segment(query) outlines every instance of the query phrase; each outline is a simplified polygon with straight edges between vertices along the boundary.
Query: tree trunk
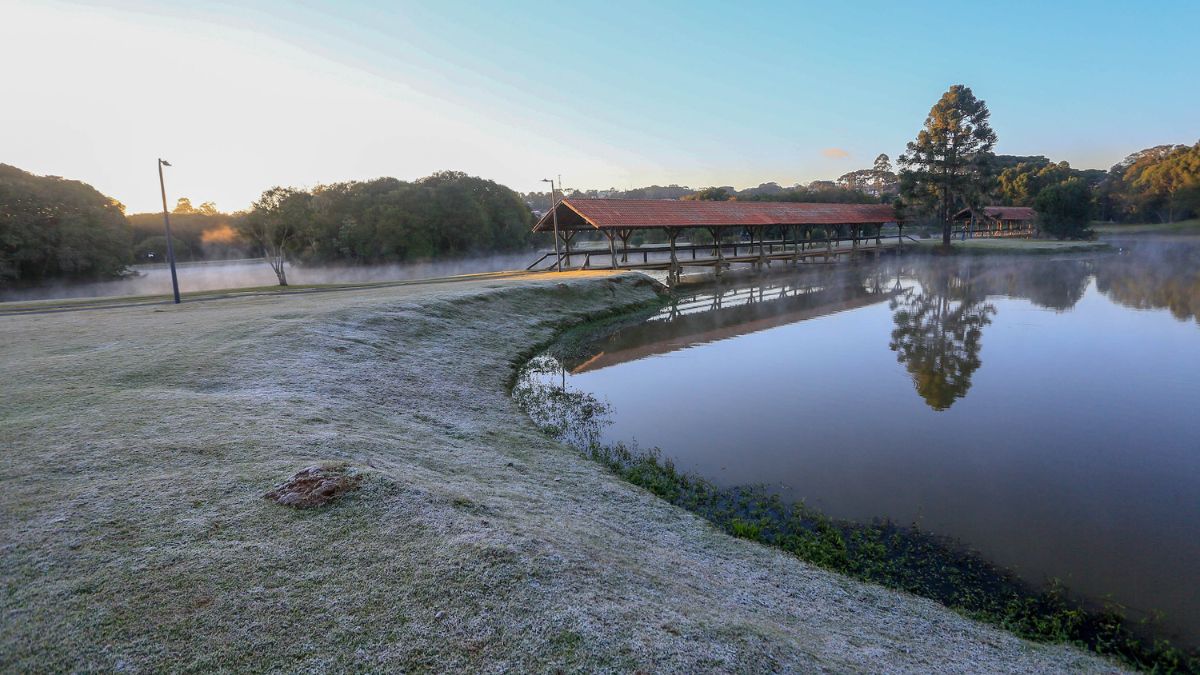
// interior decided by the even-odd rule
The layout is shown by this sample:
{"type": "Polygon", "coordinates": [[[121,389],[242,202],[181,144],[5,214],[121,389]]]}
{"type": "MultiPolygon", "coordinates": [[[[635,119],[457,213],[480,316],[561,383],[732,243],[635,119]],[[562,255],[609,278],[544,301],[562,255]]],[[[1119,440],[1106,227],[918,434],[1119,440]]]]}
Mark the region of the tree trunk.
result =
{"type": "Polygon", "coordinates": [[[285,255],[283,249],[279,249],[269,253],[268,261],[277,277],[279,286],[288,286],[285,267],[285,255]]]}

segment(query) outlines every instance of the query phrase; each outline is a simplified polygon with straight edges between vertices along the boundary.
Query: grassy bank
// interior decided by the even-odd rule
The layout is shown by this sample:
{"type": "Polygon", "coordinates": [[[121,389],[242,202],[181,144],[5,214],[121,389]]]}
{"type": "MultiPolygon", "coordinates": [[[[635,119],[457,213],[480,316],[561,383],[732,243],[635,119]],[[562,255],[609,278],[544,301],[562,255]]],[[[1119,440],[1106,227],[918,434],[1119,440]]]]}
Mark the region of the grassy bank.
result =
{"type": "Polygon", "coordinates": [[[1200,234],[1200,218],[1172,223],[1117,224],[1113,223],[1096,223],[1092,225],[1093,230],[1102,235],[1121,235],[1172,234],[1200,234]]]}
{"type": "Polygon", "coordinates": [[[586,454],[633,484],[646,488],[664,500],[697,513],[730,535],[776,547],[811,563],[856,578],[930,598],[971,617],[999,626],[1030,640],[1069,643],[1118,659],[1142,671],[1164,673],[1200,672],[1200,656],[1150,636],[1154,628],[1129,620],[1122,608],[1114,604],[1091,610],[1069,595],[1067,589],[1055,583],[1045,590],[1035,589],[989,563],[956,542],[886,520],[865,524],[833,520],[801,503],[784,503],[779,497],[756,487],[720,488],[700,478],[679,473],[669,460],[661,460],[658,454],[617,447],[590,446],[586,454]]]}
{"type": "Polygon", "coordinates": [[[960,616],[933,602],[819,569],[781,551],[730,536],[542,434],[510,398],[506,385],[521,357],[568,325],[657,300],[645,278],[596,273],[515,277],[312,293],[223,298],[205,302],[0,317],[0,548],[0,670],[7,672],[104,670],[621,671],[1112,671],[1111,664],[1070,647],[1035,644],[960,616]],[[358,489],[320,509],[292,510],[263,496],[304,467],[327,464],[354,475],[358,489]]]}

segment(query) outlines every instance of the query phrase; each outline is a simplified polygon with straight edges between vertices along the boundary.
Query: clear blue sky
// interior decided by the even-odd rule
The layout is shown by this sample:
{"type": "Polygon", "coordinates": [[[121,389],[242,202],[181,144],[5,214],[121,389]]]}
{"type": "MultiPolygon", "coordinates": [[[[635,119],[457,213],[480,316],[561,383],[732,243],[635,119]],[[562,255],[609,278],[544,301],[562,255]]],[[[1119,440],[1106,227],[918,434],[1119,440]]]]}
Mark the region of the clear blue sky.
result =
{"type": "Polygon", "coordinates": [[[138,211],[157,208],[156,156],[172,160],[171,193],[237,210],[274,184],[300,185],[390,175],[409,180],[440,169],[464,170],[522,190],[539,189],[538,179],[561,173],[566,187],[629,187],[654,183],[748,186],[771,180],[790,186],[868,166],[878,152],[898,156],[940,94],[951,84],[965,83],[990,105],[1000,153],[1045,155],[1084,168],[1107,168],[1129,152],[1160,143],[1195,143],[1200,136],[1200,60],[1195,49],[1200,2],[856,3],[704,3],[380,2],[142,2],[74,3],[0,0],[0,60],[5,63],[5,105],[0,106],[0,162],[87,181],[138,211]]]}

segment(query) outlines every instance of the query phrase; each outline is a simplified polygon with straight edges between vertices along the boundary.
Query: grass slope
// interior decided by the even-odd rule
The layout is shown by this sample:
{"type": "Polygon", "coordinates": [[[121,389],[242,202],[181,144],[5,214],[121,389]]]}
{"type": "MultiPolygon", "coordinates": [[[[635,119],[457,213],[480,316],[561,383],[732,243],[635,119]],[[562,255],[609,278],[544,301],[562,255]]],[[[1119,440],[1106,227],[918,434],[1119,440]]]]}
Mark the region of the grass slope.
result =
{"type": "Polygon", "coordinates": [[[656,298],[644,276],[575,275],[489,279],[320,293],[240,297],[174,306],[144,306],[0,318],[0,613],[0,671],[220,669],[239,670],[728,670],[1032,672],[1113,670],[1114,666],[1069,647],[1032,644],[923,600],[819,570],[787,554],[727,535],[539,433],[505,390],[517,362],[567,323],[656,298]],[[263,499],[264,492],[302,468],[317,463],[341,464],[363,474],[362,488],[322,510],[293,511],[263,499]]]}

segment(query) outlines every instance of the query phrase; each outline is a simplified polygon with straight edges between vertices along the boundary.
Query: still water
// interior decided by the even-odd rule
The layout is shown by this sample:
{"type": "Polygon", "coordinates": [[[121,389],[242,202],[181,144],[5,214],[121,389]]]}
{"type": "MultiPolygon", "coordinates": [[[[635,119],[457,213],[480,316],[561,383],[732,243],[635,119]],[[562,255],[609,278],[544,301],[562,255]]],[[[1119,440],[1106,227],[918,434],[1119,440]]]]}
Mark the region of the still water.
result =
{"type": "Polygon", "coordinates": [[[685,290],[660,314],[602,340],[589,355],[527,375],[608,404],[597,430],[601,440],[658,448],[678,466],[723,486],[759,484],[839,518],[868,522],[884,517],[956,539],[1035,584],[1056,577],[1085,598],[1114,600],[1135,613],[1163,611],[1163,626],[1187,644],[1200,645],[1200,304],[1200,240],[1124,241],[1122,253],[1069,259],[901,257],[867,266],[841,266],[685,290]]]}

